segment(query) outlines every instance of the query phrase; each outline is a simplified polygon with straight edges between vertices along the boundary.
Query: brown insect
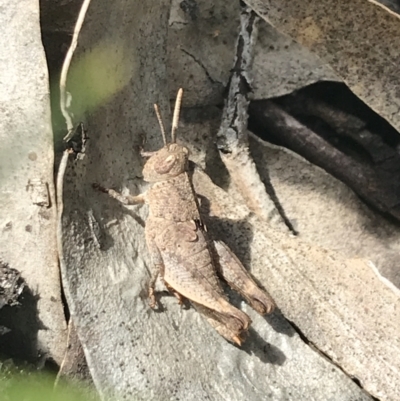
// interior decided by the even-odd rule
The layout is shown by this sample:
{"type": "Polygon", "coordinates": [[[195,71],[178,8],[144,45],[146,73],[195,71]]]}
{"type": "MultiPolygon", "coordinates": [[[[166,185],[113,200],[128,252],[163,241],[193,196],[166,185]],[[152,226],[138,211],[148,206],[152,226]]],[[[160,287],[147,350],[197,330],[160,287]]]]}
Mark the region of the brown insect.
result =
{"type": "Polygon", "coordinates": [[[207,237],[206,228],[201,218],[198,200],[188,173],[189,149],[176,143],[176,132],[178,125],[180,108],[183,90],[179,89],[174,110],[171,134],[171,142],[167,143],[164,126],[157,105],[154,106],[160,126],[165,146],[156,152],[142,152],[145,157],[149,157],[143,169],[144,180],[153,184],[149,190],[137,196],[124,196],[111,189],[106,189],[96,184],[96,187],[122,203],[130,205],[145,203],[149,204],[149,213],[145,229],[146,241],[154,267],[154,271],[149,286],[150,307],[156,308],[155,285],[158,275],[162,278],[169,291],[177,297],[181,304],[185,297],[203,314],[214,328],[226,339],[240,346],[251,323],[249,316],[229,303],[221,287],[220,278],[225,280],[233,289],[240,293],[255,310],[261,314],[271,313],[275,305],[271,297],[256,284],[236,256],[222,241],[210,241],[207,237]]]}

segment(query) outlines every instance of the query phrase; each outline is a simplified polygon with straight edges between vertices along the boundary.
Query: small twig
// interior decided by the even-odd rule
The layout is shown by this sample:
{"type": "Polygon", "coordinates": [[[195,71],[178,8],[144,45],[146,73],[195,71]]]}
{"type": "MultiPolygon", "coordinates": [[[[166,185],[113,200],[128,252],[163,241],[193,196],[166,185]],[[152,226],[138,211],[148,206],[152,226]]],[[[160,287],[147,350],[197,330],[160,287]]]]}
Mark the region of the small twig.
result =
{"type": "MultiPolygon", "coordinates": [[[[61,282],[63,281],[62,272],[66,270],[63,254],[62,231],[63,198],[63,189],[64,177],[69,157],[69,151],[65,150],[62,157],[59,167],[57,176],[56,187],[57,216],[57,230],[56,228],[57,245],[59,261],[59,265],[61,272],[61,282]]],[[[68,346],[70,338],[71,326],[70,328],[72,322],[70,317],[68,324],[67,339],[67,343],[64,356],[55,380],[54,385],[54,390],[57,385],[62,372],[62,370],[66,360],[68,351],[68,346]]]]}
{"type": "Polygon", "coordinates": [[[58,372],[56,378],[54,382],[53,389],[57,389],[56,388],[58,384],[64,367],[67,359],[70,340],[72,329],[72,319],[70,318],[68,323],[67,332],[66,350],[58,372]]]}
{"type": "Polygon", "coordinates": [[[70,137],[74,130],[71,113],[68,110],[67,99],[66,82],[69,69],[73,55],[77,46],[79,34],[85,19],[86,13],[91,1],[92,0],[84,0],[78,16],[78,18],[74,30],[72,39],[71,44],[68,50],[62,67],[59,86],[60,90],[60,108],[66,122],[68,132],[64,139],[67,142],[70,138],[70,137]]]}
{"type": "MultiPolygon", "coordinates": [[[[72,58],[78,43],[78,38],[91,0],[84,0],[81,8],[78,17],[74,30],[71,44],[68,50],[62,67],[59,86],[60,90],[60,108],[66,122],[68,132],[64,139],[65,141],[69,141],[74,132],[74,128],[71,115],[68,109],[67,102],[66,82],[72,58]]],[[[64,177],[69,157],[70,152],[65,150],[62,157],[58,170],[56,181],[57,222],[57,230],[56,230],[59,261],[61,272],[66,271],[65,266],[65,262],[63,256],[62,231],[63,197],[63,189],[64,177]]],[[[54,383],[54,388],[56,388],[63,370],[67,357],[72,325],[71,317],[68,323],[67,340],[66,348],[63,360],[54,383]]]]}

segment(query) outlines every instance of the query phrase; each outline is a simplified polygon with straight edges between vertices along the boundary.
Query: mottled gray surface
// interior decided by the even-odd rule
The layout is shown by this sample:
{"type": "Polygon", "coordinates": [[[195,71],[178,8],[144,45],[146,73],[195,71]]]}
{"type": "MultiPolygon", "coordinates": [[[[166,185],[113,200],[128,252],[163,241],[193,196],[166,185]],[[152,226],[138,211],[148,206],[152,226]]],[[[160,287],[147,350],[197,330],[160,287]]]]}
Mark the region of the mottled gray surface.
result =
{"type": "Polygon", "coordinates": [[[225,88],[228,83],[235,51],[235,47],[239,26],[239,17],[240,9],[239,2],[213,2],[209,0],[190,1],[186,3],[195,5],[191,14],[187,8],[181,6],[182,1],[175,0],[171,1],[171,11],[169,20],[168,41],[168,57],[170,93],[171,99],[175,97],[178,88],[184,83],[185,93],[185,107],[198,107],[219,104],[223,102],[225,88]]]}
{"type": "Polygon", "coordinates": [[[25,0],[2,1],[0,16],[0,140],[1,144],[0,155],[0,258],[12,268],[18,270],[33,294],[37,297],[37,312],[34,305],[28,305],[32,309],[30,319],[34,324],[25,328],[29,338],[34,340],[29,358],[35,358],[40,354],[52,357],[58,364],[62,360],[65,344],[66,327],[62,304],[55,233],[56,223],[56,211],[54,199],[53,168],[53,144],[50,113],[49,87],[46,61],[41,41],[38,3],[25,0]]]}

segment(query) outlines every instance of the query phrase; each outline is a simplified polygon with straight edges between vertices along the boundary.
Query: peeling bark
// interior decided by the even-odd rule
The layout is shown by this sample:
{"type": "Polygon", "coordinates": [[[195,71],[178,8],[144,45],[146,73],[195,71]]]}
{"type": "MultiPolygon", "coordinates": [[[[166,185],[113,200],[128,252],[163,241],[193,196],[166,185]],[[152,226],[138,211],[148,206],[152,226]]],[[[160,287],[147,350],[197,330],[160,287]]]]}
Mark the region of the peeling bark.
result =
{"type": "Polygon", "coordinates": [[[233,184],[251,210],[280,229],[285,230],[282,219],[275,205],[265,190],[249,152],[247,133],[247,110],[252,90],[252,66],[255,44],[257,40],[257,27],[258,17],[249,7],[243,7],[241,12],[240,27],[237,43],[235,59],[229,83],[229,92],[223,112],[220,128],[217,135],[217,145],[221,158],[229,173],[233,184]]]}

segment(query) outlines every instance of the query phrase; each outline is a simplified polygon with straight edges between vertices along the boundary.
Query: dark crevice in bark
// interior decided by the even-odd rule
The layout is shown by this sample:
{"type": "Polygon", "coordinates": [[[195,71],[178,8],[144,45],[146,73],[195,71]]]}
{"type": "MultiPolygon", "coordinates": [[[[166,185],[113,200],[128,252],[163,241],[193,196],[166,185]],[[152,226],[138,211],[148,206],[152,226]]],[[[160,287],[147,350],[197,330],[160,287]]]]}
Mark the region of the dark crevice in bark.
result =
{"type": "Polygon", "coordinates": [[[180,50],[191,58],[201,67],[208,79],[212,84],[216,84],[215,83],[219,84],[221,83],[215,80],[214,80],[203,63],[192,54],[185,49],[183,48],[180,49],[180,50]]]}

